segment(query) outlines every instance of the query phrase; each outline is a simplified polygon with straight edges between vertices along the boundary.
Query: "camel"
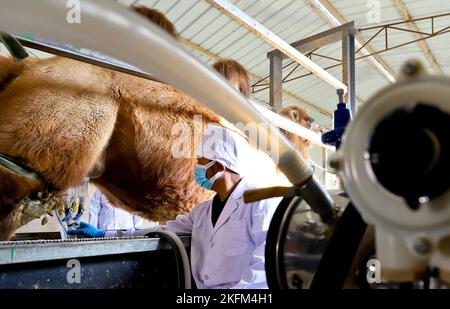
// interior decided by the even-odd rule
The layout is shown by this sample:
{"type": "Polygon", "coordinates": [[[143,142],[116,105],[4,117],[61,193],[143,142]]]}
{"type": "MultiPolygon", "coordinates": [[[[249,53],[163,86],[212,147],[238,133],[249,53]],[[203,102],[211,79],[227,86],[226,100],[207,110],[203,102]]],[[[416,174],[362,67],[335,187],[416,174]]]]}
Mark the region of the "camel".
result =
{"type": "MultiPolygon", "coordinates": [[[[305,109],[295,106],[287,106],[282,109],[277,113],[296,123],[308,129],[311,129],[311,125],[313,120],[308,114],[305,109]]],[[[310,155],[309,151],[311,147],[311,142],[308,140],[298,136],[288,131],[282,130],[283,133],[288,139],[302,154],[305,159],[308,160],[310,159],[310,155]]]]}
{"type": "MultiPolygon", "coordinates": [[[[28,58],[20,62],[15,62],[8,58],[0,57],[0,154],[8,156],[28,171],[36,173],[43,181],[38,181],[20,175],[0,165],[0,239],[8,239],[16,228],[62,205],[60,194],[68,188],[78,185],[88,175],[113,204],[154,221],[163,221],[174,218],[177,214],[186,212],[212,194],[198,187],[194,181],[193,173],[195,146],[201,136],[195,119],[201,119],[204,125],[211,122],[221,122],[218,116],[172,86],[140,78],[60,57],[45,59],[28,58]],[[190,146],[188,155],[174,157],[174,149],[181,139],[187,139],[190,146]]],[[[132,6],[131,8],[162,28],[172,37],[177,38],[176,28],[161,12],[142,6],[132,6]]]]}
{"type": "MultiPolygon", "coordinates": [[[[0,153],[14,159],[17,163],[39,175],[45,182],[40,183],[19,175],[0,165],[0,239],[6,239],[11,235],[14,225],[21,210],[18,206],[22,199],[35,195],[46,188],[53,192],[58,192],[79,184],[87,174],[113,204],[122,205],[127,210],[154,221],[164,221],[189,210],[204,198],[205,193],[196,186],[192,172],[196,157],[174,158],[172,154],[172,145],[181,137],[173,133],[173,127],[191,128],[186,132],[193,132],[194,116],[201,117],[204,123],[220,122],[220,118],[188,96],[169,85],[136,77],[64,58],[33,59],[29,58],[17,63],[3,56],[0,60],[0,153]]],[[[192,145],[196,145],[200,136],[191,136],[192,145]]]]}

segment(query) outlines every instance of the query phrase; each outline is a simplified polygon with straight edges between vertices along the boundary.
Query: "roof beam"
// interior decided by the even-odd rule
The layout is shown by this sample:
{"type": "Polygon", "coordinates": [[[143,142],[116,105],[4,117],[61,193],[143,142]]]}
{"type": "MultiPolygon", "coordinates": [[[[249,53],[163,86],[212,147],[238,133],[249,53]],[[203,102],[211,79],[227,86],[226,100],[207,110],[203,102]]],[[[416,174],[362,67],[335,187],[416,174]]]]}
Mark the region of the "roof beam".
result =
{"type": "MultiPolygon", "coordinates": [[[[352,22],[336,27],[314,35],[304,39],[299,40],[290,44],[290,45],[298,50],[302,53],[308,54],[313,51],[325,46],[342,40],[342,32],[347,29],[354,27],[354,23],[352,22]]],[[[274,50],[269,52],[268,51],[268,56],[275,55],[279,55],[282,59],[286,59],[288,57],[284,54],[283,54],[278,50],[274,50]]]]}
{"type": "MultiPolygon", "coordinates": [[[[319,113],[329,117],[333,115],[328,111],[322,108],[303,98],[297,96],[288,91],[283,90],[283,95],[308,107],[319,113]]],[[[223,58],[210,51],[205,49],[197,44],[196,44],[181,36],[179,36],[180,41],[185,45],[190,48],[215,61],[223,58]]],[[[262,80],[262,77],[256,75],[250,72],[248,72],[250,78],[254,80],[262,80]]]]}
{"type": "Polygon", "coordinates": [[[209,3],[223,13],[265,41],[269,44],[283,53],[332,86],[337,89],[343,89],[346,93],[347,89],[344,83],[343,83],[293,47],[261,24],[246,14],[238,8],[226,0],[205,0],[209,3]]]}
{"type": "MultiPolygon", "coordinates": [[[[334,27],[342,25],[348,23],[347,19],[327,0],[305,0],[306,3],[320,16],[324,19],[331,25],[334,27]]],[[[370,65],[374,67],[377,71],[381,73],[384,78],[391,82],[395,82],[396,78],[395,77],[396,75],[393,69],[377,54],[374,55],[370,56],[369,55],[366,59],[370,65]]],[[[367,55],[375,52],[373,48],[368,44],[361,48],[366,42],[360,33],[355,35],[355,44],[357,49],[361,47],[360,53],[367,55]]]]}
{"type": "MultiPolygon", "coordinates": [[[[444,74],[444,73],[430,49],[429,46],[425,40],[422,40],[417,42],[423,53],[435,72],[440,74],[444,74]]],[[[415,31],[419,31],[417,24],[413,21],[411,21],[412,18],[406,6],[402,0],[393,0],[396,7],[400,14],[406,22],[411,29],[415,31]]],[[[421,39],[422,35],[418,33],[413,33],[414,39],[421,39]]]]}

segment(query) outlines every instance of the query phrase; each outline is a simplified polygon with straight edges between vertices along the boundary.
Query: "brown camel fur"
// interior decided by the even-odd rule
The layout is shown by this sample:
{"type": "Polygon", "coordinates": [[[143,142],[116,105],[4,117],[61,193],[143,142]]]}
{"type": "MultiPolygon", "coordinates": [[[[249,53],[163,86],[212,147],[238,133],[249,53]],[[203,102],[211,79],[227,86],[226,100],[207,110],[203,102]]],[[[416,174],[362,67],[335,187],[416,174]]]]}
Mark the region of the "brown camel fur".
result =
{"type": "MultiPolygon", "coordinates": [[[[28,59],[16,64],[10,59],[2,57],[0,61],[0,153],[13,158],[24,166],[42,176],[49,187],[56,191],[61,191],[80,183],[86,175],[95,176],[94,183],[99,186],[113,204],[119,205],[132,212],[154,221],[164,221],[189,210],[205,197],[205,192],[196,186],[193,175],[195,158],[172,158],[171,145],[179,136],[171,134],[173,126],[182,124],[187,128],[192,128],[195,115],[200,115],[205,123],[220,121],[218,117],[189,97],[171,86],[139,78],[68,59],[59,57],[44,59],[28,59]]],[[[0,166],[0,240],[11,236],[13,223],[17,214],[19,201],[42,190],[43,186],[0,166]]],[[[196,145],[199,137],[192,137],[192,145],[196,145]]]]}
{"type": "MultiPolygon", "coordinates": [[[[296,106],[287,106],[279,111],[279,114],[300,125],[304,127],[309,129],[311,128],[311,124],[313,120],[307,113],[304,109],[296,106]]],[[[311,146],[311,142],[307,140],[294,134],[284,130],[281,130],[291,142],[295,147],[297,147],[302,154],[305,159],[309,159],[310,157],[309,151],[311,146]]]]}

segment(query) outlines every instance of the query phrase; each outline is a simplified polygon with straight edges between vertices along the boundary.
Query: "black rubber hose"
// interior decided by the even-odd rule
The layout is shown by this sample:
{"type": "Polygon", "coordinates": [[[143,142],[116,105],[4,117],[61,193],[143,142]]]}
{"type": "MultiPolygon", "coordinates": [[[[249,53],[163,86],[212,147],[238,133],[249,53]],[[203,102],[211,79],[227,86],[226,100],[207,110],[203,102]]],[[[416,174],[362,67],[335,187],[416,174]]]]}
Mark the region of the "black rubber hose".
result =
{"type": "Polygon", "coordinates": [[[28,57],[28,53],[27,52],[20,43],[19,41],[12,36],[7,33],[3,32],[0,32],[0,41],[3,41],[4,44],[10,53],[13,57],[15,61],[20,61],[28,57]]]}
{"type": "Polygon", "coordinates": [[[191,289],[191,274],[188,256],[185,248],[180,238],[174,233],[166,230],[157,231],[151,232],[144,236],[151,237],[157,237],[162,238],[168,242],[174,254],[177,269],[178,285],[178,289],[191,289]],[[184,285],[181,284],[184,282],[184,285]]]}

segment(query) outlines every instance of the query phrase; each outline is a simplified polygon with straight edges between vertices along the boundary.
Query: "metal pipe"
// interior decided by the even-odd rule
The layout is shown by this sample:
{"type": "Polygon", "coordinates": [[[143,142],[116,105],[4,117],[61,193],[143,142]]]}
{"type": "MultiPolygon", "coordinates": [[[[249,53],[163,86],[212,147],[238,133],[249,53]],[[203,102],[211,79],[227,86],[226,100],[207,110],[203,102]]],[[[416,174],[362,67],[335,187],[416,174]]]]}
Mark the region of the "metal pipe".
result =
{"type": "Polygon", "coordinates": [[[347,65],[348,75],[347,80],[348,80],[347,84],[348,88],[348,104],[350,108],[351,112],[354,118],[356,111],[356,92],[355,88],[356,84],[355,69],[355,38],[353,33],[349,30],[347,42],[347,65]]]}
{"type": "Polygon", "coordinates": [[[387,49],[385,49],[366,54],[355,59],[358,60],[362,59],[388,51],[405,46],[415,43],[441,35],[445,34],[450,32],[450,26],[448,26],[428,36],[417,39],[400,44],[390,47],[387,49]]]}
{"type": "Polygon", "coordinates": [[[99,58],[91,54],[85,53],[65,45],[61,44],[56,45],[49,42],[45,42],[35,38],[31,39],[18,36],[15,38],[24,46],[56,55],[72,59],[83,62],[102,67],[113,70],[132,75],[151,80],[158,81],[155,77],[150,74],[136,68],[130,66],[124,63],[114,63],[113,61],[99,58]]]}
{"type": "Polygon", "coordinates": [[[323,212],[333,212],[333,203],[330,197],[315,180],[307,163],[302,156],[277,129],[272,126],[261,114],[220,75],[201,63],[178,46],[177,42],[162,30],[143,17],[111,1],[81,1],[80,23],[74,25],[67,22],[65,18],[68,13],[65,2],[57,0],[28,1],[24,0],[10,1],[0,0],[0,29],[12,33],[25,33],[58,42],[62,42],[100,52],[152,73],[163,81],[167,82],[197,99],[203,104],[228,120],[235,123],[252,124],[257,126],[260,140],[271,141],[271,145],[279,150],[279,168],[294,185],[301,186],[308,185],[315,187],[315,193],[311,201],[323,212]]]}
{"type": "Polygon", "coordinates": [[[363,28],[358,29],[360,32],[374,29],[381,27],[391,26],[403,24],[411,22],[422,21],[424,20],[431,19],[433,22],[435,18],[437,18],[447,16],[449,16],[450,14],[450,13],[442,13],[444,14],[432,15],[434,16],[429,16],[413,19],[405,20],[397,22],[384,24],[380,25],[363,28]]]}
{"type": "Polygon", "coordinates": [[[355,53],[356,54],[363,48],[371,42],[375,37],[382,32],[384,28],[383,27],[373,35],[367,40],[365,41],[363,45],[361,45],[355,53]]]}
{"type": "Polygon", "coordinates": [[[412,33],[416,34],[425,35],[430,35],[433,33],[430,33],[419,31],[408,29],[401,28],[392,26],[386,26],[386,30],[388,28],[395,30],[398,30],[412,33]]]}

